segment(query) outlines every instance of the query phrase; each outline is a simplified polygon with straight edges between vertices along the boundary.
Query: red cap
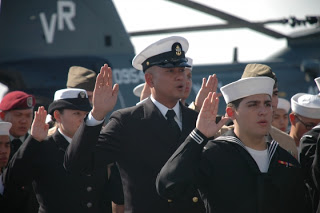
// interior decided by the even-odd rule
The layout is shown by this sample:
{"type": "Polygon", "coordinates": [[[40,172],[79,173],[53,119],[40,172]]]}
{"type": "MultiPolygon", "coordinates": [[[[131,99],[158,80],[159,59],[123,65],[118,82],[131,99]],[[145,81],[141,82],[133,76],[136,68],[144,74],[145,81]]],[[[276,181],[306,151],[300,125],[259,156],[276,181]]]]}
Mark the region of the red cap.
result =
{"type": "Polygon", "coordinates": [[[0,104],[0,110],[5,111],[15,110],[20,109],[27,109],[31,108],[35,106],[35,97],[24,92],[20,91],[14,91],[5,95],[2,100],[0,104]]]}

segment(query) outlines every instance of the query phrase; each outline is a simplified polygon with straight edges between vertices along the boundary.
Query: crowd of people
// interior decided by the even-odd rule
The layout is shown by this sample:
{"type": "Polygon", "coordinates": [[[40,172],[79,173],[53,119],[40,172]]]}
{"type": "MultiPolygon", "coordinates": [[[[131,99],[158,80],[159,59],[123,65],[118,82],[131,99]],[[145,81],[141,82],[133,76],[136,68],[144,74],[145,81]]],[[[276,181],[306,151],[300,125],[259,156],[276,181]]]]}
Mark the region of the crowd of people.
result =
{"type": "MultiPolygon", "coordinates": [[[[152,43],[133,58],[132,66],[144,73],[145,82],[134,89],[134,94],[140,98],[135,106],[113,111],[120,86],[112,81],[112,68],[104,64],[97,75],[94,71],[78,66],[70,66],[66,88],[56,91],[52,102],[46,110],[42,105],[35,110],[36,101],[33,95],[18,90],[6,93],[0,103],[0,212],[21,213],[109,212],[116,213],[180,213],[275,212],[292,212],[311,213],[320,212],[319,200],[320,168],[320,95],[298,93],[289,100],[278,98],[278,80],[271,67],[263,64],[247,64],[240,79],[220,87],[221,94],[217,92],[218,78],[215,74],[203,79],[201,87],[194,101],[190,103],[186,102],[192,87],[192,72],[193,60],[186,56],[190,44],[184,37],[171,36],[152,43]],[[219,102],[223,99],[227,105],[224,115],[218,115],[219,102]],[[106,121],[106,115],[111,112],[110,118],[106,121]]],[[[320,91],[320,77],[314,80],[320,91]]]]}

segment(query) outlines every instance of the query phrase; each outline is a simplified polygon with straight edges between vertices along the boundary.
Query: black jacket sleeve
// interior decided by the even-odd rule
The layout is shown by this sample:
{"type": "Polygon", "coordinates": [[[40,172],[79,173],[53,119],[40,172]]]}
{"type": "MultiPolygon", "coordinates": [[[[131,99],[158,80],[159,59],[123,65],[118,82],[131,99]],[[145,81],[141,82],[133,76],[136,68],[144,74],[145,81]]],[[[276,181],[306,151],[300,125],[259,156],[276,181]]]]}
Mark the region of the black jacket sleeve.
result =
{"type": "Polygon", "coordinates": [[[121,119],[121,114],[115,111],[111,116],[107,124],[102,129],[102,124],[94,126],[88,126],[84,121],[79,127],[66,151],[64,162],[64,166],[66,170],[72,173],[80,173],[86,171],[91,171],[97,168],[101,168],[118,160],[119,154],[121,150],[120,145],[123,140],[122,128],[121,119]]]}
{"type": "Polygon", "coordinates": [[[11,183],[22,186],[27,185],[31,183],[36,173],[37,168],[37,157],[41,150],[42,142],[39,142],[30,135],[13,156],[9,163],[4,175],[4,185],[8,186],[11,183]]]}
{"type": "Polygon", "coordinates": [[[84,121],[80,126],[76,132],[71,142],[66,151],[65,155],[64,166],[66,170],[72,173],[74,172],[81,173],[85,167],[87,169],[92,167],[92,153],[96,145],[98,138],[102,125],[92,126],[87,126],[84,121]]]}
{"type": "Polygon", "coordinates": [[[201,154],[204,146],[208,140],[199,130],[195,129],[190,134],[186,139],[170,158],[162,168],[156,180],[156,186],[158,194],[163,197],[167,199],[178,199],[189,191],[190,187],[194,188],[198,179],[199,181],[198,166],[201,158],[201,154]]]}
{"type": "Polygon", "coordinates": [[[317,139],[315,155],[312,166],[312,173],[313,179],[318,191],[320,190],[320,134],[317,139]]]}

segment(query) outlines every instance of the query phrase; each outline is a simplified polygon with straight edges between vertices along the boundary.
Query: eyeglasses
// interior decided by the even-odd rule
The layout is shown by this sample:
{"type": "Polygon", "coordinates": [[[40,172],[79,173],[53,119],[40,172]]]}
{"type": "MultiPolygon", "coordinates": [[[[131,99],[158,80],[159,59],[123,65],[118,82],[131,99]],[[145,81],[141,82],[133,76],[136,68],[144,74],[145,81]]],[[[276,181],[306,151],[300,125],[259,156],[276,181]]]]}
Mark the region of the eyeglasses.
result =
{"type": "Polygon", "coordinates": [[[316,124],[308,124],[302,121],[301,118],[299,118],[296,114],[295,116],[299,122],[300,122],[304,125],[307,130],[311,130],[312,128],[316,126],[316,124]]]}

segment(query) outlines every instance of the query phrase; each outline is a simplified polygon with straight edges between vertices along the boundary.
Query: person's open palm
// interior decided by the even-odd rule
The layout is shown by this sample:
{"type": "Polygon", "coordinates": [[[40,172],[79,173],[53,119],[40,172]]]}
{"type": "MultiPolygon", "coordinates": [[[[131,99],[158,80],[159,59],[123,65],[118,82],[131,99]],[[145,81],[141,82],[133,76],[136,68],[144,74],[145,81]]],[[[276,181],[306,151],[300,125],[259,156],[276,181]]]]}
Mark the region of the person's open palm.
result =
{"type": "Polygon", "coordinates": [[[97,77],[95,87],[93,94],[93,105],[92,114],[95,119],[100,120],[104,119],[107,113],[111,111],[114,107],[116,103],[119,89],[119,85],[117,84],[113,85],[112,76],[112,71],[110,67],[106,64],[102,67],[101,66],[100,72],[97,77]]]}
{"type": "Polygon", "coordinates": [[[48,134],[49,124],[46,124],[45,122],[47,114],[47,113],[44,107],[42,106],[40,106],[36,112],[35,110],[35,114],[33,122],[31,128],[31,134],[33,138],[40,142],[44,140],[46,138],[48,134]]]}
{"type": "MultiPolygon", "coordinates": [[[[196,111],[200,111],[201,108],[205,99],[211,91],[212,93],[217,91],[218,86],[218,80],[216,75],[215,74],[208,76],[208,79],[204,78],[203,79],[201,87],[196,97],[195,102],[196,111]]],[[[217,94],[217,98],[218,97],[222,94],[217,94]]]]}
{"type": "Polygon", "coordinates": [[[222,117],[218,124],[217,122],[216,124],[216,118],[218,110],[219,100],[216,93],[209,92],[208,96],[205,99],[197,119],[196,126],[197,129],[208,138],[213,137],[221,128],[228,121],[228,117],[222,117]]]}

